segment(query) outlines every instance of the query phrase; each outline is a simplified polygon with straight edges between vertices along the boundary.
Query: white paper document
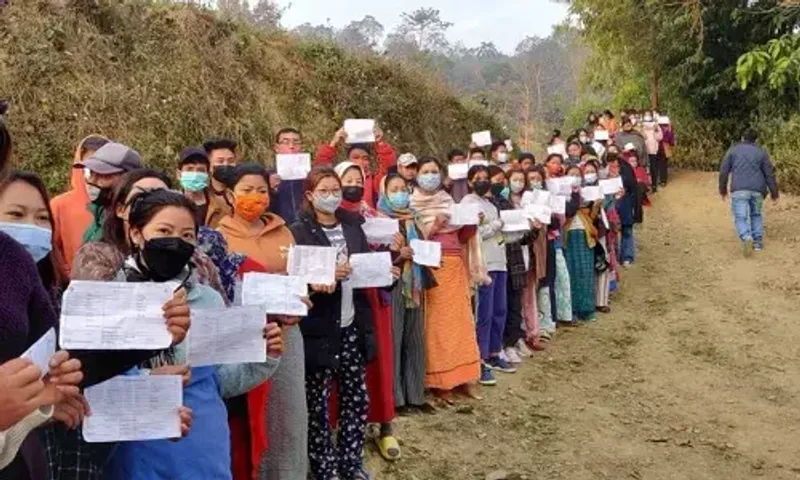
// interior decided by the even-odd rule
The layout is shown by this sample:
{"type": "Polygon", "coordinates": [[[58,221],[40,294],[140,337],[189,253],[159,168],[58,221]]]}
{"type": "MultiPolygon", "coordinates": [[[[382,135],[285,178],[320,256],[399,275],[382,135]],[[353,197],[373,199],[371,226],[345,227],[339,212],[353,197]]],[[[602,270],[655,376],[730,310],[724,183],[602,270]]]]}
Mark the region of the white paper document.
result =
{"type": "Polygon", "coordinates": [[[561,177],[559,178],[553,178],[546,181],[547,188],[552,194],[557,195],[570,196],[572,192],[572,177],[561,177]]]}
{"type": "Polygon", "coordinates": [[[605,195],[614,195],[618,193],[623,187],[622,177],[616,177],[599,181],[599,185],[604,196],[605,195]]]}
{"type": "Polygon", "coordinates": [[[364,222],[361,226],[367,239],[370,244],[389,245],[393,242],[395,234],[399,233],[399,223],[397,219],[387,218],[373,217],[375,218],[366,218],[364,222]]]}
{"type": "Polygon", "coordinates": [[[168,330],[162,307],[169,300],[173,298],[175,283],[159,283],[149,282],[137,283],[115,282],[72,281],[63,296],[60,324],[60,346],[65,349],[108,350],[140,350],[161,349],[169,347],[172,341],[172,337],[168,330]]]}
{"type": "Polygon", "coordinates": [[[557,214],[564,215],[566,214],[566,209],[567,197],[563,196],[556,195],[552,195],[550,199],[550,205],[549,205],[552,210],[553,214],[557,214]]]}
{"type": "Polygon", "coordinates": [[[178,375],[143,375],[141,376],[118,376],[97,385],[85,389],[84,395],[91,409],[91,415],[84,418],[83,437],[88,443],[151,440],[181,437],[179,409],[182,405],[182,377],[178,375]]]}
{"type": "Polygon", "coordinates": [[[435,267],[440,267],[441,263],[441,245],[439,242],[429,241],[425,241],[417,239],[412,239],[409,245],[414,252],[413,258],[414,262],[420,265],[435,267]]]}
{"type": "Polygon", "coordinates": [[[244,274],[242,286],[242,305],[260,305],[264,307],[267,314],[284,315],[303,317],[308,315],[308,307],[301,299],[308,296],[308,285],[303,277],[271,274],[256,272],[249,272],[244,274]]]}
{"type": "Polygon", "coordinates": [[[350,144],[371,143],[375,142],[374,129],[375,131],[375,120],[371,119],[349,119],[344,121],[344,127],[346,134],[346,142],[350,144]]]}
{"type": "Polygon", "coordinates": [[[478,203],[472,204],[466,204],[464,203],[458,204],[453,203],[450,207],[448,213],[450,216],[450,225],[479,225],[479,216],[482,211],[481,207],[478,203]]]}
{"type": "Polygon", "coordinates": [[[476,144],[479,147],[491,146],[492,142],[491,131],[481,131],[479,132],[472,133],[472,143],[476,144]]]}
{"type": "Polygon", "coordinates": [[[545,225],[550,225],[551,223],[553,212],[549,206],[536,204],[529,204],[525,206],[525,212],[528,216],[530,218],[538,221],[545,225]]]}
{"type": "Polygon", "coordinates": [[[40,368],[42,377],[49,372],[49,363],[55,353],[56,347],[56,334],[54,328],[51,328],[22,354],[21,358],[27,359],[40,368]]]}
{"type": "Polygon", "coordinates": [[[309,284],[313,284],[330,285],[335,283],[335,274],[337,263],[337,249],[332,247],[297,245],[290,246],[287,263],[287,273],[292,276],[297,276],[301,277],[309,284]]]}
{"type": "Polygon", "coordinates": [[[468,171],[471,165],[467,163],[452,163],[448,165],[448,177],[453,180],[459,180],[467,178],[468,171]]]}
{"type": "Polygon", "coordinates": [[[513,144],[512,140],[508,139],[503,142],[505,143],[508,153],[513,152],[513,144]]]}
{"type": "Polygon", "coordinates": [[[297,154],[276,154],[276,168],[278,176],[283,180],[298,180],[306,178],[311,169],[311,155],[307,153],[301,153],[297,154]]]}
{"type": "Polygon", "coordinates": [[[356,289],[361,288],[372,288],[387,287],[392,285],[394,281],[391,271],[392,267],[391,252],[376,252],[372,253],[352,254],[349,260],[352,271],[349,277],[349,281],[352,288],[356,289]]]}
{"type": "Polygon", "coordinates": [[[513,210],[504,210],[500,211],[500,216],[503,223],[502,232],[514,232],[531,230],[531,226],[528,218],[525,214],[525,211],[520,209],[513,210]]]}
{"type": "Polygon", "coordinates": [[[521,204],[523,207],[532,204],[547,206],[550,204],[550,199],[552,195],[549,191],[545,190],[534,190],[532,191],[526,191],[523,195],[521,199],[521,204]]]}
{"type": "Polygon", "coordinates": [[[266,322],[266,313],[263,305],[244,306],[216,309],[193,309],[191,313],[191,327],[187,333],[188,347],[188,362],[193,366],[203,366],[219,364],[262,363],[266,361],[266,340],[263,335],[266,322]]]}
{"type": "Polygon", "coordinates": [[[597,141],[605,141],[609,140],[609,132],[606,130],[595,130],[594,135],[594,140],[597,141]]]}
{"type": "Polygon", "coordinates": [[[469,168],[472,168],[474,166],[484,166],[488,167],[490,163],[486,160],[480,160],[476,159],[474,160],[469,160],[468,165],[469,168]]]}
{"type": "Polygon", "coordinates": [[[547,147],[547,153],[548,155],[557,154],[563,156],[561,157],[566,157],[566,148],[565,144],[558,144],[547,147]]]}
{"type": "Polygon", "coordinates": [[[604,197],[601,190],[600,186],[589,186],[581,189],[581,196],[584,201],[591,202],[596,201],[603,200],[604,197]]]}

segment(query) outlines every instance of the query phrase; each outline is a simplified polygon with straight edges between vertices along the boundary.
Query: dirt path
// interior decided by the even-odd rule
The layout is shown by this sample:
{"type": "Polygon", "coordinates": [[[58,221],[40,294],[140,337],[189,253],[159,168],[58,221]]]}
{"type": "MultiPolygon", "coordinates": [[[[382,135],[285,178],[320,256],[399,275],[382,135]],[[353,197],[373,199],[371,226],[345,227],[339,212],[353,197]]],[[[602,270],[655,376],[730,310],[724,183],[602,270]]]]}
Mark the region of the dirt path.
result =
{"type": "Polygon", "coordinates": [[[727,206],[715,194],[716,177],[712,174],[684,173],[656,197],[656,206],[648,211],[646,223],[638,232],[640,261],[624,275],[622,292],[612,302],[613,311],[593,325],[560,333],[549,349],[528,361],[516,375],[501,376],[498,387],[483,389],[473,413],[457,413],[452,409],[432,415],[399,418],[396,427],[406,457],[390,466],[370,452],[370,469],[378,479],[482,479],[492,472],[505,471],[508,479],[679,479],[800,478],[800,262],[800,199],[787,199],[766,208],[767,248],[758,258],[743,259],[727,206]]]}

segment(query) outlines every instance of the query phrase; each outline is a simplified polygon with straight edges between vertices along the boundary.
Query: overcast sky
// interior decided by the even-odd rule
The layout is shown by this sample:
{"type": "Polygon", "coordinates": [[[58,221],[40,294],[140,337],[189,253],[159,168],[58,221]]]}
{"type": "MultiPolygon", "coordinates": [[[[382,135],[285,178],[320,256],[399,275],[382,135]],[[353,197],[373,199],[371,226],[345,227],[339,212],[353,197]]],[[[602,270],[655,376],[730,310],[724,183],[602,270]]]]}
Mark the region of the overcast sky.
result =
{"type": "Polygon", "coordinates": [[[409,12],[422,7],[432,7],[440,10],[442,19],[454,24],[448,32],[448,39],[452,42],[461,41],[468,47],[478,46],[481,41],[492,41],[502,51],[512,54],[518,42],[528,36],[548,36],[553,26],[563,21],[567,15],[567,5],[548,0],[361,0],[277,0],[281,6],[291,5],[282,19],[282,24],[289,29],[307,22],[314,24],[325,24],[329,21],[335,27],[340,28],[352,21],[371,15],[384,25],[387,33],[392,31],[400,21],[401,12],[409,12]]]}

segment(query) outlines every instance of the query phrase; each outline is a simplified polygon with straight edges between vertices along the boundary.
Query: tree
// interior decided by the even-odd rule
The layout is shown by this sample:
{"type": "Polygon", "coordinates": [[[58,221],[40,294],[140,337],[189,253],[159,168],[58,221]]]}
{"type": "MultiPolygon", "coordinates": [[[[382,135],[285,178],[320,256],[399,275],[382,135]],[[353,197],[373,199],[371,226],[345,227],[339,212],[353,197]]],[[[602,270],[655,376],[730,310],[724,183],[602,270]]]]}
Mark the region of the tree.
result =
{"type": "Polygon", "coordinates": [[[339,44],[352,51],[367,52],[373,51],[379,45],[384,33],[384,26],[371,15],[367,15],[361,20],[351,22],[338,33],[337,40],[339,44]]]}
{"type": "Polygon", "coordinates": [[[251,12],[251,21],[255,24],[262,27],[271,29],[279,27],[281,19],[285,9],[278,6],[274,0],[259,0],[251,12]]]}
{"type": "Polygon", "coordinates": [[[453,24],[442,20],[438,9],[430,8],[421,8],[409,13],[405,11],[402,15],[402,23],[395,32],[406,40],[415,44],[417,50],[428,53],[435,52],[443,52],[448,45],[445,35],[447,31],[453,24]]]}
{"type": "Polygon", "coordinates": [[[491,59],[500,57],[502,55],[497,48],[493,42],[481,42],[480,46],[476,50],[475,54],[478,58],[485,59],[491,59]]]}
{"type": "Polygon", "coordinates": [[[328,25],[313,25],[307,22],[296,27],[291,32],[302,38],[314,41],[333,42],[336,36],[336,33],[334,28],[328,25]]]}

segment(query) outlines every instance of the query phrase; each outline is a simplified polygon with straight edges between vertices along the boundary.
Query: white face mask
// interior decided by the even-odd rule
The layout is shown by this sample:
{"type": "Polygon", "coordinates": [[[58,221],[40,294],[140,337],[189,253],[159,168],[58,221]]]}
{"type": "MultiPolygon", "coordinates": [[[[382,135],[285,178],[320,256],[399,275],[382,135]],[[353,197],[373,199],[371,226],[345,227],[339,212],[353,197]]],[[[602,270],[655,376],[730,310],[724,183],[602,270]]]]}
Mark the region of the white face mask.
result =
{"type": "Polygon", "coordinates": [[[524,182],[520,181],[514,181],[510,183],[511,192],[516,193],[520,193],[524,188],[525,187],[524,182]]]}
{"type": "Polygon", "coordinates": [[[587,185],[591,185],[597,183],[598,179],[598,175],[595,173],[589,173],[591,174],[586,174],[584,178],[587,185]]]}
{"type": "Polygon", "coordinates": [[[507,163],[509,158],[508,153],[498,153],[497,158],[498,163],[507,163]]]}

